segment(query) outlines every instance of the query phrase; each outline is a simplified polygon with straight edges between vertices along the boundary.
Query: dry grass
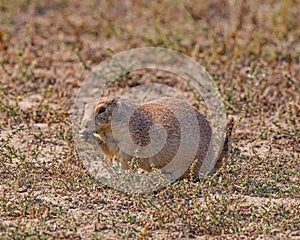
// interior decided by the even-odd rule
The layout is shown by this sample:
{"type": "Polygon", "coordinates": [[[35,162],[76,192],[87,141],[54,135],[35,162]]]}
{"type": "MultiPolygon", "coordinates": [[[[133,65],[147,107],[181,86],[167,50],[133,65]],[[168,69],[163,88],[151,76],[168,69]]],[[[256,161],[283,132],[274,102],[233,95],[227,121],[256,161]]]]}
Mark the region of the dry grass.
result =
{"type": "MultiPolygon", "coordinates": [[[[138,0],[133,2],[129,1],[58,1],[0,1],[0,181],[0,239],[77,239],[81,238],[100,239],[143,238],[163,239],[192,238],[197,236],[219,238],[255,238],[296,239],[300,237],[300,147],[300,91],[300,4],[298,0],[275,1],[239,1],[167,1],[151,2],[138,0]],[[71,134],[70,110],[76,92],[92,67],[120,51],[143,46],[158,46],[170,48],[191,56],[210,72],[222,95],[228,114],[237,118],[244,116],[235,132],[232,152],[224,167],[215,174],[195,183],[181,181],[156,193],[140,195],[125,195],[94,181],[83,167],[75,152],[71,134]]],[[[133,76],[119,84],[131,87],[130,81],[139,81],[133,76]]]]}

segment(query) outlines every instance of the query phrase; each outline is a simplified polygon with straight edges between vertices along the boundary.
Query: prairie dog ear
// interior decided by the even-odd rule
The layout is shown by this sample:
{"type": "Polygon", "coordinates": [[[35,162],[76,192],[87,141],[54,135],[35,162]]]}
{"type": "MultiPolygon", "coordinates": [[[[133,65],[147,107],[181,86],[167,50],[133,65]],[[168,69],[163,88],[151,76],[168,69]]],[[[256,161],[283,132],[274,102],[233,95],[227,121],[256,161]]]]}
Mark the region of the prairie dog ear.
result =
{"type": "Polygon", "coordinates": [[[112,99],[111,104],[114,108],[115,107],[121,104],[121,99],[118,97],[116,97],[112,99]]]}
{"type": "Polygon", "coordinates": [[[115,97],[111,98],[106,98],[106,99],[101,98],[97,101],[96,108],[99,104],[106,108],[113,108],[117,106],[122,102],[120,98],[118,97],[115,97]]]}
{"type": "Polygon", "coordinates": [[[115,109],[115,110],[123,112],[125,111],[126,112],[130,110],[128,109],[131,109],[134,105],[131,101],[126,99],[122,99],[118,97],[117,97],[112,100],[112,105],[115,109]]]}

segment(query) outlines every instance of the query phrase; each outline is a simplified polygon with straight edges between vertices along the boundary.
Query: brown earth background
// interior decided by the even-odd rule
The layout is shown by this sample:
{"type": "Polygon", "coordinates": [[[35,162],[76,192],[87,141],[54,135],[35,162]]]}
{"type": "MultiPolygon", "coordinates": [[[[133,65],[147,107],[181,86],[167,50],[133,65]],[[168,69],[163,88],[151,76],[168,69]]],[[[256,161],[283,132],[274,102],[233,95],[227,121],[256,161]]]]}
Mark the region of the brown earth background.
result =
{"type": "MultiPolygon", "coordinates": [[[[47,2],[38,0],[12,1],[0,0],[0,239],[180,239],[196,238],[237,239],[300,239],[300,93],[300,2],[296,0],[274,1],[213,0],[209,1],[100,1],[94,0],[78,1],[56,0],[47,2]],[[139,195],[128,195],[109,188],[93,179],[83,166],[76,153],[72,139],[70,113],[75,96],[82,83],[93,67],[117,53],[130,49],[145,46],[163,47],[178,51],[191,57],[207,69],[212,76],[222,96],[228,116],[233,116],[238,124],[233,136],[233,147],[228,160],[220,170],[196,183],[181,181],[155,193],[139,195]]],[[[134,73],[118,80],[112,88],[118,91],[150,81],[156,81],[179,89],[188,96],[193,90],[175,83],[171,76],[146,71],[134,73]]]]}

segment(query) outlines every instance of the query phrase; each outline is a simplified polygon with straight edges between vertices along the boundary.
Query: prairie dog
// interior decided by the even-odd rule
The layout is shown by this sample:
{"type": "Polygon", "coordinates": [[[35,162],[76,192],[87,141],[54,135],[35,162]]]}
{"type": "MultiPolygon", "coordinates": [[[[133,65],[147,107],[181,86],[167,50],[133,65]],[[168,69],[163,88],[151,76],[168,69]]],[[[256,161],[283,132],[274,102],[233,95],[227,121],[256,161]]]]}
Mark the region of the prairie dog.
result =
{"type": "Polygon", "coordinates": [[[87,105],[83,119],[80,133],[82,139],[94,145],[98,142],[97,148],[102,152],[105,157],[105,162],[110,164],[115,161],[120,162],[123,169],[128,170],[132,161],[137,159],[134,155],[138,154],[140,149],[143,153],[138,159],[139,168],[149,172],[154,168],[162,169],[172,162],[175,157],[179,158],[179,162],[175,162],[175,166],[169,168],[171,173],[177,168],[183,170],[178,177],[180,179],[188,177],[197,178],[204,158],[205,158],[211,139],[212,131],[207,120],[200,112],[190,106],[185,102],[179,99],[166,97],[138,105],[128,100],[115,97],[105,97],[99,99],[96,103],[87,105]],[[189,132],[184,136],[183,130],[189,132]],[[187,142],[182,147],[182,141],[187,142]],[[186,161],[191,155],[193,158],[186,161]],[[195,132],[196,136],[192,136],[195,132]]]}

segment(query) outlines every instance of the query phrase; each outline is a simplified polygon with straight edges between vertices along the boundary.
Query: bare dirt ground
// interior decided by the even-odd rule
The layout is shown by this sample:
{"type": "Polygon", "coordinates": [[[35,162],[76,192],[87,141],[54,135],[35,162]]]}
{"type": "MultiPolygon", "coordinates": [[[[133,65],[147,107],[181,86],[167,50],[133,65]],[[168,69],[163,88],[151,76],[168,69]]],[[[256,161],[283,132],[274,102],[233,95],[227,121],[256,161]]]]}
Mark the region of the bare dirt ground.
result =
{"type": "MultiPolygon", "coordinates": [[[[212,238],[221,239],[300,239],[300,93],[300,4],[299,0],[275,1],[241,1],[237,0],[227,1],[218,0],[208,1],[68,1],[2,1],[0,3],[0,207],[0,239],[125,239],[129,238],[164,239],[212,238]],[[227,114],[234,117],[239,124],[235,132],[230,157],[218,172],[195,183],[181,181],[155,193],[140,195],[127,195],[109,188],[94,180],[85,169],[76,153],[71,133],[70,111],[76,93],[92,68],[115,53],[129,49],[143,46],[155,46],[169,48],[186,54],[204,66],[213,77],[225,103],[227,114]]],[[[142,83],[146,78],[141,75],[133,74],[118,83],[117,88],[127,88],[142,83]]],[[[159,78],[162,83],[174,86],[170,79],[159,78]]],[[[188,94],[189,89],[177,87],[188,94]]]]}

